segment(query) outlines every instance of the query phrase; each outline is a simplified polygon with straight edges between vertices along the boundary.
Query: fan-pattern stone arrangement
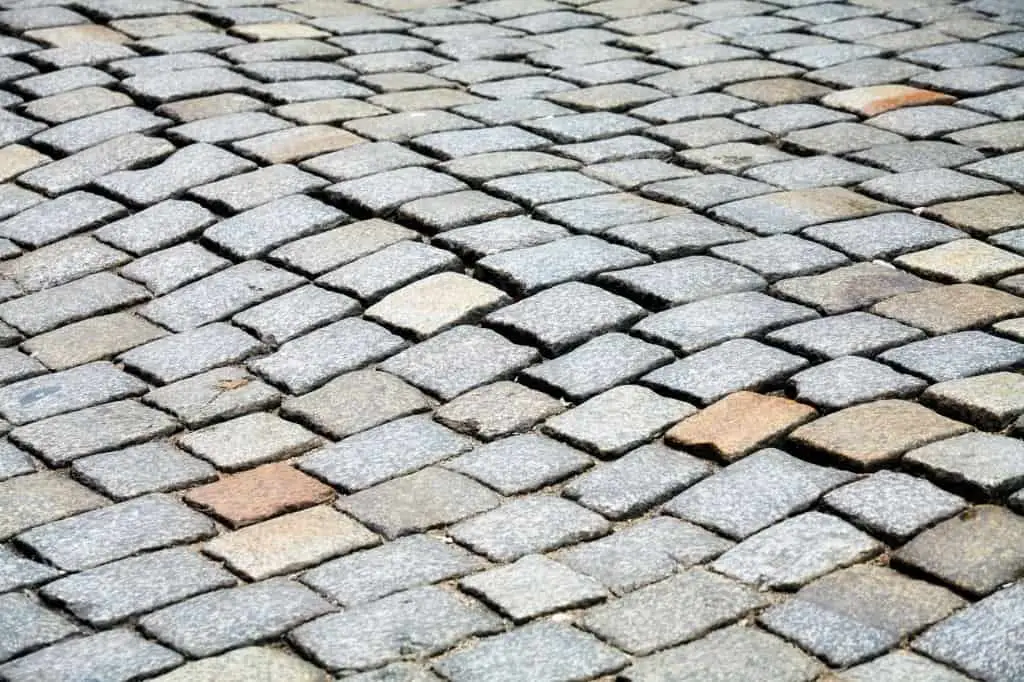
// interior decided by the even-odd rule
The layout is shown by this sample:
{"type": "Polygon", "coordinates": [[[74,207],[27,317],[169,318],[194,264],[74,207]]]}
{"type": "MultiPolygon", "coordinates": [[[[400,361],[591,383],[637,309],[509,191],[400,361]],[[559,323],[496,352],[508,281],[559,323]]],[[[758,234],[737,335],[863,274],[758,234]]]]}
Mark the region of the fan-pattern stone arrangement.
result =
{"type": "Polygon", "coordinates": [[[440,682],[1022,682],[1024,670],[1024,3],[1006,0],[0,0],[0,680],[7,682],[440,682]]]}

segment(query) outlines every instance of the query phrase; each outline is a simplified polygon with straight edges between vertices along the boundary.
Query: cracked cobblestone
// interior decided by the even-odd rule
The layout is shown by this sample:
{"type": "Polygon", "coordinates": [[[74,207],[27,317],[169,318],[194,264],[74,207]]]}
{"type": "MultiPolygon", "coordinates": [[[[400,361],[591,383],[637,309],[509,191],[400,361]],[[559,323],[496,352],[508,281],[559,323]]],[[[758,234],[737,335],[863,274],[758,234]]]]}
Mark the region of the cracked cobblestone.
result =
{"type": "Polygon", "coordinates": [[[922,2],[749,0],[0,0],[0,661],[0,678],[17,682],[412,680],[466,682],[769,679],[788,682],[1017,682],[1024,677],[1015,620],[1021,604],[1024,437],[1024,197],[1024,14],[1012,0],[922,2]]]}

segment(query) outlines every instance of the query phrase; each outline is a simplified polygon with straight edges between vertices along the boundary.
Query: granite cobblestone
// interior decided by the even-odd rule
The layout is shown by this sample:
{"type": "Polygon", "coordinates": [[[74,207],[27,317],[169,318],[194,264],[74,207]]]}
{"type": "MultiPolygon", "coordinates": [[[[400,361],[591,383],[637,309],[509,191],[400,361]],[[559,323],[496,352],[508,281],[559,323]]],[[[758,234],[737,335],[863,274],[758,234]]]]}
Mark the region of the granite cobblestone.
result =
{"type": "Polygon", "coordinates": [[[322,682],[328,679],[424,682],[668,682],[1020,682],[1024,657],[1016,634],[1024,566],[1024,316],[1024,14],[1014,1],[742,0],[2,0],[0,12],[0,678],[14,682],[322,682]]]}

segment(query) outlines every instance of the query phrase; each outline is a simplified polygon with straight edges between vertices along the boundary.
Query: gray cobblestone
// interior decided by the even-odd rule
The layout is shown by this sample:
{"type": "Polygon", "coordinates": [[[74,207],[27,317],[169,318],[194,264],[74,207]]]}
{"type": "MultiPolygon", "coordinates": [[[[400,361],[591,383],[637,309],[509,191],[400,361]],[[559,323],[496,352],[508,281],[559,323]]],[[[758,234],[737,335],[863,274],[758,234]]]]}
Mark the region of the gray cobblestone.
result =
{"type": "Polygon", "coordinates": [[[327,287],[336,289],[367,302],[372,302],[422,277],[445,271],[461,269],[461,264],[455,256],[439,249],[412,240],[404,234],[385,237],[389,240],[395,242],[349,263],[321,277],[317,282],[327,287]]]}
{"type": "Polygon", "coordinates": [[[897,645],[902,639],[947,616],[965,604],[964,600],[940,587],[909,579],[890,569],[870,566],[855,566],[822,578],[804,587],[791,599],[760,614],[758,620],[769,629],[795,642],[833,665],[846,666],[862,662],[897,645]]]}
{"type": "Polygon", "coordinates": [[[590,458],[575,450],[539,435],[533,433],[515,436],[479,447],[448,462],[444,466],[480,481],[504,495],[511,495],[538,490],[590,467],[592,463],[590,458]]]}
{"type": "Polygon", "coordinates": [[[927,631],[913,643],[917,650],[941,661],[951,663],[975,676],[995,682],[1008,682],[1021,673],[1020,644],[1007,637],[1006,624],[1013,622],[1014,614],[1019,607],[1024,590],[1018,583],[971,606],[927,631]]]}
{"type": "Polygon", "coordinates": [[[540,495],[535,497],[515,499],[493,510],[457,524],[450,529],[450,534],[456,541],[493,560],[507,562],[529,554],[546,552],[570,544],[602,536],[610,532],[610,524],[600,516],[567,500],[547,495],[540,495]]]}
{"type": "Polygon", "coordinates": [[[851,480],[853,476],[846,472],[828,469],[800,461],[779,450],[764,450],[730,466],[684,491],[664,507],[669,513],[710,528],[733,538],[745,538],[795,513],[807,509],[829,490],[851,480]],[[738,516],[735,512],[738,500],[745,501],[743,513],[738,516]],[[762,493],[770,489],[773,493],[768,497],[762,493]],[[780,481],[786,481],[784,486],[777,485],[780,481]]]}
{"type": "Polygon", "coordinates": [[[281,414],[310,425],[314,429],[336,438],[342,438],[394,419],[429,409],[430,403],[424,396],[398,379],[374,370],[361,370],[337,377],[319,389],[300,397],[285,401],[281,414]]]}
{"type": "Polygon", "coordinates": [[[670,346],[686,353],[692,353],[727,340],[765,332],[784,325],[817,317],[816,313],[805,307],[775,299],[757,292],[741,292],[699,300],[653,315],[634,326],[633,331],[643,338],[670,346]]]}
{"type": "Polygon", "coordinates": [[[176,421],[159,412],[130,401],[120,401],[52,417],[14,429],[10,436],[15,443],[38,455],[51,465],[60,465],[82,456],[139,442],[170,433],[177,428],[176,421]]]}
{"type": "Polygon", "coordinates": [[[362,490],[396,477],[408,474],[471,449],[474,444],[472,440],[432,421],[428,416],[409,416],[356,434],[308,455],[299,461],[302,469],[348,491],[362,490]]]}
{"type": "Polygon", "coordinates": [[[161,682],[240,682],[251,678],[254,670],[282,682],[318,682],[323,679],[321,671],[305,661],[276,649],[265,647],[248,647],[187,664],[157,679],[161,682]]]}
{"type": "Polygon", "coordinates": [[[40,247],[76,233],[85,231],[122,215],[125,210],[120,204],[94,194],[80,191],[69,194],[38,204],[19,214],[0,223],[0,235],[21,244],[36,247],[40,247]]]}
{"type": "Polygon", "coordinates": [[[900,373],[883,364],[856,356],[843,356],[794,374],[787,382],[788,389],[796,398],[829,410],[839,409],[874,400],[897,398],[911,398],[919,394],[928,384],[919,378],[900,373]]]}
{"type": "Polygon", "coordinates": [[[922,376],[935,382],[952,380],[985,373],[1016,368],[1024,361],[1024,345],[977,331],[965,331],[915,342],[880,354],[880,359],[899,368],[922,376]]]}
{"type": "Polygon", "coordinates": [[[415,239],[416,232],[381,219],[371,219],[342,226],[289,243],[276,249],[270,254],[270,258],[290,268],[311,276],[319,275],[332,269],[373,253],[401,241],[415,239]]]}
{"type": "Polygon", "coordinates": [[[208,482],[215,478],[215,470],[206,463],[182,453],[169,444],[156,442],[91,456],[76,460],[72,468],[73,476],[119,501],[151,492],[164,492],[183,488],[197,483],[208,482]]]}
{"type": "Polygon", "coordinates": [[[241,310],[298,286],[304,280],[292,274],[269,265],[256,262],[245,262],[223,270],[161,297],[142,307],[139,312],[145,317],[175,331],[184,331],[197,328],[202,325],[222,320],[241,310]]]}
{"type": "Polygon", "coordinates": [[[140,395],[149,388],[145,383],[122,372],[109,363],[92,363],[58,373],[19,382],[0,389],[0,415],[12,423],[19,425],[102,403],[140,395]]]}
{"type": "Polygon", "coordinates": [[[119,357],[127,367],[149,379],[164,384],[174,382],[222,366],[236,363],[265,348],[258,341],[241,330],[222,323],[215,323],[189,331],[164,337],[137,347],[119,357]]]}
{"type": "Polygon", "coordinates": [[[108,174],[159,160],[175,150],[169,142],[136,134],[129,134],[105,142],[21,175],[19,180],[27,186],[52,196],[83,187],[108,174]]]}
{"type": "Polygon", "coordinates": [[[398,376],[422,390],[448,401],[463,393],[495,380],[507,379],[540,357],[533,348],[512,343],[493,331],[465,326],[459,326],[419,344],[381,363],[380,368],[398,376]]]}
{"type": "Polygon", "coordinates": [[[150,495],[55,522],[23,533],[18,537],[18,541],[55,565],[70,570],[86,569],[149,549],[157,549],[171,544],[194,541],[214,534],[215,530],[212,522],[205,517],[188,509],[167,495],[150,495]]]}
{"type": "Polygon", "coordinates": [[[825,496],[823,502],[826,507],[873,533],[899,542],[908,540],[920,531],[940,520],[947,518],[963,510],[967,505],[962,499],[927,482],[900,472],[881,471],[835,490],[825,496]]]}
{"type": "Polygon", "coordinates": [[[248,259],[265,255],[276,247],[299,238],[326,230],[349,218],[346,214],[332,207],[303,195],[294,195],[255,208],[216,224],[204,231],[203,237],[224,251],[237,258],[248,259]]]}
{"type": "Polygon", "coordinates": [[[347,318],[285,343],[275,354],[250,362],[251,368],[272,382],[283,386],[293,393],[304,393],[316,388],[332,378],[345,372],[358,369],[400,351],[406,344],[401,338],[370,322],[355,318],[347,318]]]}
{"type": "Polygon", "coordinates": [[[240,212],[282,198],[291,194],[319,189],[325,186],[327,182],[293,166],[284,164],[278,164],[193,188],[190,192],[192,196],[234,212],[240,212]]]}
{"type": "Polygon", "coordinates": [[[715,628],[740,618],[748,612],[765,604],[764,598],[751,589],[724,577],[698,569],[689,569],[663,581],[638,590],[608,604],[592,608],[584,617],[583,626],[600,637],[634,654],[644,654],[700,637],[715,628]]]}
{"type": "Polygon", "coordinates": [[[27,617],[10,631],[0,678],[29,682],[350,679],[357,680],[730,679],[1018,682],[1007,616],[923,618],[916,577],[979,602],[1020,575],[1020,382],[1024,273],[1021,209],[1023,15],[1011,0],[884,7],[874,0],[681,3],[677,0],[307,0],[291,1],[79,0],[78,4],[9,1],[0,11],[0,145],[0,465],[9,528],[0,553],[0,593],[24,591],[27,617]],[[279,586],[324,605],[303,583],[343,610],[310,625],[300,647],[288,633],[310,617],[278,620],[288,598],[264,608],[244,595],[279,586]],[[129,631],[163,608],[169,649],[129,631]],[[82,631],[56,642],[42,635],[55,613],[82,631]],[[445,629],[447,615],[468,609],[492,626],[445,629]],[[717,595],[750,594],[753,606],[718,610],[717,595]],[[758,586],[797,594],[760,594],[721,576],[722,569],[758,586]],[[696,575],[690,592],[654,598],[696,575]],[[848,575],[871,575],[852,600],[848,575]],[[459,593],[459,581],[494,608],[459,593]],[[66,600],[49,590],[74,585],[66,600]]]}
{"type": "Polygon", "coordinates": [[[543,430],[553,436],[604,457],[613,457],[654,437],[674,423],[695,412],[694,408],[687,403],[660,396],[649,389],[638,386],[619,386],[592,398],[566,413],[549,418],[544,425],[543,430]]]}
{"type": "MultiPolygon", "coordinates": [[[[173,154],[161,163],[148,169],[119,171],[100,178],[97,185],[125,201],[142,206],[148,206],[183,193],[192,187],[255,167],[252,162],[208,144],[197,144],[185,147],[173,154]]],[[[161,216],[171,211],[170,207],[154,207],[154,213],[161,216]]],[[[186,214],[189,219],[195,220],[196,209],[192,209],[186,214]]],[[[186,209],[184,205],[176,205],[176,209],[184,213],[186,209]]]]}
{"type": "Polygon", "coordinates": [[[277,579],[208,593],[168,607],[142,618],[139,624],[142,629],[156,638],[191,656],[200,657],[210,656],[241,645],[251,644],[275,637],[302,623],[335,610],[333,606],[305,587],[290,581],[277,579]]]}
{"type": "Polygon", "coordinates": [[[481,569],[486,565],[482,559],[455,545],[441,541],[429,535],[413,535],[394,540],[381,546],[338,558],[306,572],[301,578],[302,582],[346,606],[371,602],[393,593],[465,575],[481,569]]]}
{"type": "Polygon", "coordinates": [[[881,552],[883,547],[879,542],[848,524],[833,517],[813,511],[804,513],[772,526],[745,540],[716,560],[712,565],[715,570],[748,583],[780,589],[797,587],[834,570],[857,562],[881,552]]]}
{"type": "Polygon", "coordinates": [[[214,370],[155,389],[144,396],[144,401],[170,413],[191,428],[197,428],[219,420],[240,416],[248,412],[272,408],[280,402],[280,394],[273,388],[257,380],[242,369],[229,367],[214,370]]]}
{"type": "Polygon", "coordinates": [[[739,679],[753,675],[768,675],[781,682],[809,682],[821,670],[821,665],[791,645],[751,627],[740,625],[719,630],[704,638],[683,646],[661,652],[640,660],[623,673],[623,678],[631,682],[692,682],[707,679],[712,675],[734,675],[739,679]]]}
{"type": "Polygon", "coordinates": [[[548,677],[555,679],[574,677],[590,677],[613,672],[623,667],[628,659],[598,640],[564,624],[541,622],[516,631],[480,641],[474,648],[455,653],[439,662],[436,668],[450,679],[460,682],[472,680],[524,680],[548,677]]]}
{"type": "Polygon", "coordinates": [[[766,390],[779,385],[784,379],[810,364],[803,358],[749,339],[735,339],[702,351],[664,367],[657,369],[641,378],[640,383],[658,388],[686,399],[694,400],[702,404],[709,404],[733,392],[741,390],[766,390]]]}
{"type": "Polygon", "coordinates": [[[59,570],[16,554],[6,547],[0,547],[0,592],[5,592],[49,581],[61,574],[59,570]]]}
{"type": "Polygon", "coordinates": [[[79,618],[96,626],[106,626],[201,593],[234,585],[235,579],[226,570],[188,550],[175,548],[126,559],[82,572],[50,583],[42,590],[46,598],[65,607],[79,618]]]}
{"type": "Polygon", "coordinates": [[[75,680],[95,678],[120,682],[126,682],[140,676],[157,674],[177,666],[184,661],[180,655],[129,630],[116,629],[66,641],[26,656],[0,667],[0,672],[14,682],[71,682],[75,680]]]}
{"type": "Polygon", "coordinates": [[[257,413],[243,416],[184,435],[178,441],[181,447],[211,463],[222,471],[245,469],[256,465],[301,454],[318,446],[323,442],[319,437],[298,425],[271,414],[257,413]]]}
{"type": "Polygon", "coordinates": [[[397,660],[410,654],[429,655],[443,651],[467,636],[493,634],[503,629],[501,620],[478,604],[466,601],[439,587],[424,587],[388,597],[374,603],[357,606],[341,613],[320,619],[296,629],[290,636],[297,646],[330,669],[367,669],[397,660]]]}
{"type": "Polygon", "coordinates": [[[214,221],[215,216],[204,208],[191,202],[168,200],[98,229],[94,235],[102,241],[136,255],[148,253],[170,246],[200,232],[206,226],[214,221]]]}

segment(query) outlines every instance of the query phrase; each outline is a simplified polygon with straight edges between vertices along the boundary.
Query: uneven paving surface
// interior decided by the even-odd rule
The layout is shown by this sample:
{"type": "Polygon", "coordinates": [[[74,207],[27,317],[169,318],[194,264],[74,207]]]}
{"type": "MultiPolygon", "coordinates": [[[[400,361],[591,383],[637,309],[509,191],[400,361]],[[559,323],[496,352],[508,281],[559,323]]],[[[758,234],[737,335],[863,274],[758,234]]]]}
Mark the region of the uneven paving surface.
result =
{"type": "Polygon", "coordinates": [[[1024,674],[1024,7],[1019,0],[483,0],[68,0],[0,0],[0,494],[0,678],[6,682],[258,682],[369,681],[1022,682],[1024,674]]]}

